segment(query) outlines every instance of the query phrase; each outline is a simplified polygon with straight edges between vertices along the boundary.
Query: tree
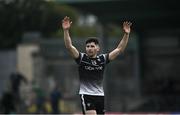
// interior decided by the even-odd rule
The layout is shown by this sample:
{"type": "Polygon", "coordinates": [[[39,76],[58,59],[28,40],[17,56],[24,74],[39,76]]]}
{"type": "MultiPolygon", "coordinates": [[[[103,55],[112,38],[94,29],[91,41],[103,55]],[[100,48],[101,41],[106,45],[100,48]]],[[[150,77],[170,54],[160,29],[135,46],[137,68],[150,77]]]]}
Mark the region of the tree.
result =
{"type": "Polygon", "coordinates": [[[0,17],[1,15],[0,22],[0,48],[12,48],[16,46],[16,44],[20,42],[23,34],[25,32],[32,31],[36,31],[40,32],[43,36],[50,36],[59,29],[57,23],[60,21],[58,20],[63,18],[65,14],[67,14],[72,17],[76,19],[77,15],[75,11],[71,8],[64,5],[53,3],[55,2],[47,2],[43,0],[8,0],[11,2],[7,2],[7,0],[4,0],[0,1],[0,17]]]}

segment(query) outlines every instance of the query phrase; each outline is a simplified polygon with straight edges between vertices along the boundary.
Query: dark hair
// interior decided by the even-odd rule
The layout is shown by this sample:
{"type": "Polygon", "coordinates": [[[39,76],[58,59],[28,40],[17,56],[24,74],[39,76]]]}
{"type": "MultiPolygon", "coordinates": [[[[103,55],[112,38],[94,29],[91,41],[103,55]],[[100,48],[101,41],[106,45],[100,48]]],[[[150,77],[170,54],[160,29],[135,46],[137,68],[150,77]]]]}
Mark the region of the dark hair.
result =
{"type": "Polygon", "coordinates": [[[99,42],[97,37],[88,37],[87,41],[86,39],[86,44],[93,42],[97,45],[99,45],[99,42]]]}

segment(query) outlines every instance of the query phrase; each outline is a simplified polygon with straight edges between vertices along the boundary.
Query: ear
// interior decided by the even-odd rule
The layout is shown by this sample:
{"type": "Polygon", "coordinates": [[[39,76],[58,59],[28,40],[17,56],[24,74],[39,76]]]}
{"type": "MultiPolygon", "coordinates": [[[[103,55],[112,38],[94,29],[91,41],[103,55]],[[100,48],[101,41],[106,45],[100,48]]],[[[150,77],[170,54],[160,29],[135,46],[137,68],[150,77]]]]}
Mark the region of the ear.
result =
{"type": "Polygon", "coordinates": [[[98,44],[97,46],[97,50],[99,53],[100,49],[100,46],[98,44]]]}

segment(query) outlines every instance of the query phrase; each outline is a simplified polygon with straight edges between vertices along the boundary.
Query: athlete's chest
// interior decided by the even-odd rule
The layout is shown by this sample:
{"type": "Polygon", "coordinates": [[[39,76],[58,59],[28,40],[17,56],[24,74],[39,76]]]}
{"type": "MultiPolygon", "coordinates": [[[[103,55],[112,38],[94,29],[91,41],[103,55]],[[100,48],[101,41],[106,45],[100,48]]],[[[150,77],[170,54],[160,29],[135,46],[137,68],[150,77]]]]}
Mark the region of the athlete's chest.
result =
{"type": "Polygon", "coordinates": [[[104,68],[104,60],[100,58],[93,59],[85,57],[86,58],[83,58],[80,65],[82,69],[89,71],[102,71],[104,68]]]}

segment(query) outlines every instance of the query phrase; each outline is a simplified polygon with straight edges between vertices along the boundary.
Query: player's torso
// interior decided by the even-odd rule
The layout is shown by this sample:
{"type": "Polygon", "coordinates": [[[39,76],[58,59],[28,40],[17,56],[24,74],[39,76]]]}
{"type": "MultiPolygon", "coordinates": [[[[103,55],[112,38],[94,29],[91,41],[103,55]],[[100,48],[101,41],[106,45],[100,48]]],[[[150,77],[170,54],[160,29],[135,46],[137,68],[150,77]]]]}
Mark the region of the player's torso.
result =
{"type": "Polygon", "coordinates": [[[88,54],[84,54],[84,56],[83,56],[80,64],[79,67],[80,76],[83,77],[89,77],[91,79],[102,79],[103,74],[105,66],[105,61],[103,56],[101,55],[100,55],[95,58],[91,58],[86,55],[88,54]]]}
{"type": "Polygon", "coordinates": [[[80,92],[79,92],[80,94],[97,95],[104,95],[103,86],[103,74],[105,67],[105,56],[101,55],[100,55],[95,58],[91,58],[86,55],[88,54],[84,54],[82,57],[81,61],[79,65],[79,69],[80,83],[80,92]]]}

